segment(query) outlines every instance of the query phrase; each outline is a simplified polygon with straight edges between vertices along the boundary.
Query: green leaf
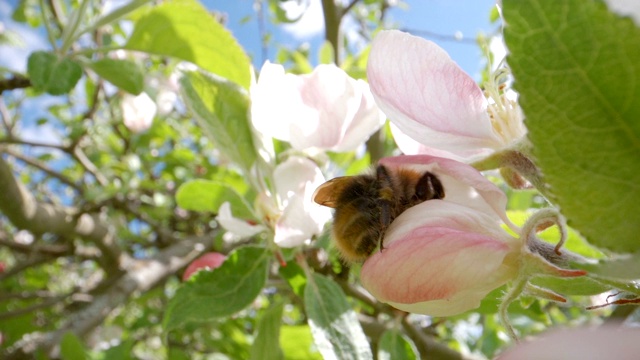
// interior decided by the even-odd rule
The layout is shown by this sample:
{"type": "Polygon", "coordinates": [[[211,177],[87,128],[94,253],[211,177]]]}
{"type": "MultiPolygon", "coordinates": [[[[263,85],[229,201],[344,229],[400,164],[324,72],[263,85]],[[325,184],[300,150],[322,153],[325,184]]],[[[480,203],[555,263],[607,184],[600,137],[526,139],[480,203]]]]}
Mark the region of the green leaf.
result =
{"type": "Polygon", "coordinates": [[[29,56],[27,67],[27,71],[30,77],[31,82],[36,90],[44,91],[52,95],[61,95],[70,92],[78,82],[82,75],[82,68],[77,63],[70,59],[66,58],[58,58],[55,54],[43,51],[36,51],[29,56]]]}
{"type": "Polygon", "coordinates": [[[269,260],[269,254],[265,249],[256,247],[242,247],[230,253],[224,263],[218,268],[211,271],[199,271],[178,289],[174,296],[169,302],[164,316],[163,325],[165,333],[191,322],[202,322],[231,315],[245,308],[258,296],[266,283],[269,260]]]}
{"type": "Polygon", "coordinates": [[[350,306],[342,289],[331,280],[319,274],[313,274],[312,278],[308,279],[304,294],[304,301],[310,325],[316,346],[324,358],[341,359],[373,359],[369,345],[358,320],[355,312],[350,306]]]}
{"type": "Polygon", "coordinates": [[[280,266],[278,271],[281,276],[285,279],[296,295],[303,299],[304,296],[304,290],[307,284],[307,280],[304,271],[301,266],[300,266],[294,262],[288,262],[286,266],[280,266]]]}
{"type": "Polygon", "coordinates": [[[324,41],[321,47],[320,48],[318,58],[319,56],[319,63],[322,64],[333,64],[334,60],[334,50],[332,44],[328,41],[324,41]]]}
{"type": "Polygon", "coordinates": [[[135,95],[139,95],[142,91],[144,86],[144,76],[140,67],[134,61],[104,58],[96,61],[88,66],[104,79],[123,90],[135,95]]]}
{"type": "Polygon", "coordinates": [[[181,0],[162,3],[138,19],[135,23],[133,32],[125,46],[127,49],[174,57],[191,62],[206,70],[223,77],[240,85],[245,88],[249,88],[251,76],[249,59],[235,39],[213,16],[209,11],[196,1],[190,0],[181,0]]]}
{"type": "Polygon", "coordinates": [[[621,18],[609,12],[602,1],[569,0],[565,1],[530,1],[504,0],[503,12],[506,25],[504,37],[510,54],[508,60],[515,78],[515,87],[520,94],[520,103],[525,114],[529,138],[534,146],[535,158],[549,186],[550,197],[560,208],[571,226],[585,236],[590,243],[617,252],[636,252],[640,247],[637,237],[640,230],[640,98],[640,82],[632,80],[640,77],[640,29],[628,18],[621,18]]]}
{"type": "Polygon", "coordinates": [[[284,354],[286,355],[286,359],[297,359],[318,360],[322,360],[322,358],[313,345],[313,340],[309,326],[305,325],[289,326],[286,325],[281,327],[281,335],[280,340],[284,354]]]}
{"type": "Polygon", "coordinates": [[[597,264],[576,264],[575,266],[582,269],[587,270],[590,274],[594,274],[604,278],[623,280],[637,280],[640,276],[640,253],[637,253],[627,258],[619,259],[608,261],[602,261],[597,264]]]}
{"type": "Polygon", "coordinates": [[[250,359],[261,360],[279,360],[284,358],[279,342],[281,322],[282,321],[283,303],[281,303],[270,307],[267,311],[265,311],[257,326],[257,335],[251,348],[251,355],[250,359]]]}
{"type": "Polygon", "coordinates": [[[63,360],[83,360],[88,358],[87,354],[81,341],[76,335],[71,332],[66,332],[63,336],[61,341],[60,348],[60,355],[63,360]]]}
{"type": "Polygon", "coordinates": [[[380,340],[378,350],[378,360],[411,360],[419,358],[417,350],[414,344],[397,330],[389,330],[384,332],[380,340]]]}
{"type": "Polygon", "coordinates": [[[596,295],[611,290],[611,287],[604,285],[601,283],[586,276],[571,278],[561,278],[550,276],[540,276],[531,280],[532,284],[555,292],[565,296],[573,295],[584,296],[596,295]]]}
{"type": "MultiPolygon", "coordinates": [[[[135,343],[134,339],[128,339],[119,344],[115,346],[112,346],[105,350],[103,350],[98,353],[94,353],[92,356],[92,360],[128,360],[133,359],[132,354],[132,350],[135,343]]],[[[174,359],[174,356],[169,358],[174,359]]]]}
{"type": "Polygon", "coordinates": [[[251,168],[257,157],[254,146],[248,115],[250,101],[245,91],[234,84],[218,77],[197,72],[187,72],[181,80],[182,90],[186,104],[193,112],[198,123],[202,127],[203,131],[218,149],[246,171],[251,168]]]}
{"type": "Polygon", "coordinates": [[[232,213],[235,217],[248,220],[255,220],[255,217],[243,198],[230,186],[222,182],[197,179],[185,183],[180,186],[176,193],[176,201],[177,205],[185,209],[195,211],[208,211],[213,213],[217,213],[220,206],[225,202],[230,202],[232,213]]]}

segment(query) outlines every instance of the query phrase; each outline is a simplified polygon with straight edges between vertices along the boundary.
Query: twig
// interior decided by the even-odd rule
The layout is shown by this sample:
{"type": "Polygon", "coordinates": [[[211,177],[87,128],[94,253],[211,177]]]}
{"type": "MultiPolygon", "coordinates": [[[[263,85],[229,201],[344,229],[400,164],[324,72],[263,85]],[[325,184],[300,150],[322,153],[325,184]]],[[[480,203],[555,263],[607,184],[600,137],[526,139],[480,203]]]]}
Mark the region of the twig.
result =
{"type": "Polygon", "coordinates": [[[11,116],[2,96],[0,92],[0,115],[2,118],[3,124],[7,132],[7,136],[10,137],[12,133],[13,127],[11,116]]]}
{"type": "Polygon", "coordinates": [[[98,169],[89,159],[81,148],[77,146],[75,146],[72,153],[73,157],[82,165],[87,172],[91,173],[99,184],[106,187],[109,183],[108,179],[101,173],[98,169]]]}
{"type": "Polygon", "coordinates": [[[50,148],[59,150],[67,152],[68,148],[62,145],[48,143],[44,143],[40,142],[27,140],[11,137],[5,137],[7,138],[0,139],[0,143],[13,144],[23,145],[35,147],[39,147],[50,148]]]}
{"type": "Polygon", "coordinates": [[[351,0],[351,2],[341,10],[341,17],[345,16],[360,0],[351,0]]]}
{"type": "Polygon", "coordinates": [[[71,180],[59,173],[50,168],[43,163],[37,160],[24,156],[24,155],[14,151],[9,148],[5,147],[0,149],[0,151],[12,156],[42,171],[48,175],[52,177],[69,186],[81,194],[83,193],[83,189],[78,185],[71,180]]]}
{"type": "Polygon", "coordinates": [[[48,299],[38,304],[10,311],[4,313],[0,313],[0,321],[19,316],[29,313],[33,312],[36,310],[49,307],[54,305],[64,300],[70,296],[68,295],[60,295],[48,299]]]}
{"type": "Polygon", "coordinates": [[[71,248],[66,245],[44,245],[22,244],[12,241],[8,240],[4,235],[5,234],[0,233],[0,245],[8,247],[16,251],[23,253],[41,253],[50,256],[61,256],[70,253],[71,248]]]}
{"type": "Polygon", "coordinates": [[[29,87],[31,84],[30,79],[19,75],[14,75],[13,77],[6,79],[0,80],[0,95],[6,90],[11,90],[29,87]]]}

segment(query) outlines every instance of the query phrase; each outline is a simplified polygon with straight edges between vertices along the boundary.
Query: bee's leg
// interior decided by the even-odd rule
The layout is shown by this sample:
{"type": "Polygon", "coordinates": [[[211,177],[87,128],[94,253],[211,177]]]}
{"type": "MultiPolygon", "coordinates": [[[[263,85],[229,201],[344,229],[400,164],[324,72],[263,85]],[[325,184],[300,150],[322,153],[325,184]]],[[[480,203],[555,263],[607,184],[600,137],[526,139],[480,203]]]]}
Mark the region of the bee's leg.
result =
{"type": "Polygon", "coordinates": [[[418,181],[416,185],[415,194],[418,200],[423,201],[435,199],[443,199],[445,196],[444,188],[437,176],[427,171],[418,181]]]}
{"type": "Polygon", "coordinates": [[[392,206],[391,201],[383,199],[379,199],[378,201],[380,212],[380,230],[378,240],[378,244],[380,251],[384,250],[383,240],[385,232],[392,220],[391,208],[392,206]]]}

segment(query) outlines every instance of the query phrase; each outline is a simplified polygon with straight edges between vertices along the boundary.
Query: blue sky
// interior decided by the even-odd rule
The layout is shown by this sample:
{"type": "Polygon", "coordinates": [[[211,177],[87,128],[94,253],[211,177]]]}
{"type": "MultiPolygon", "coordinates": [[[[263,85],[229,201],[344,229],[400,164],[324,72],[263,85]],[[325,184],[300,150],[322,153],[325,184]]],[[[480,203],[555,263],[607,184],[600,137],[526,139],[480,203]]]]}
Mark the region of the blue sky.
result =
{"type": "MultiPolygon", "coordinates": [[[[489,13],[496,0],[405,0],[406,6],[393,8],[389,11],[387,19],[390,28],[408,29],[451,36],[458,32],[462,33],[465,39],[472,40],[479,33],[493,33],[498,26],[489,22],[489,13]]],[[[254,7],[255,0],[201,0],[208,9],[220,11],[227,15],[227,26],[252,58],[258,70],[264,61],[262,54],[257,16],[254,7]]],[[[272,44],[293,48],[307,42],[314,56],[323,39],[322,14],[319,0],[301,0],[310,2],[310,10],[298,23],[288,26],[275,26],[270,23],[268,11],[266,13],[265,29],[273,36],[272,44]]],[[[10,18],[18,0],[2,0],[0,4],[0,20],[5,28],[19,32],[25,44],[23,49],[11,49],[10,55],[0,48],[0,53],[4,53],[0,60],[0,65],[4,65],[16,70],[24,70],[29,53],[36,49],[46,49],[48,45],[42,31],[37,32],[27,26],[12,22],[10,18]]],[[[474,43],[464,42],[446,41],[420,33],[413,33],[434,41],[444,48],[463,69],[476,78],[482,68],[482,59],[479,48],[474,43]]],[[[268,59],[273,61],[278,48],[272,46],[268,51],[268,59]]],[[[114,3],[123,3],[118,0],[114,3]]]]}
{"type": "MultiPolygon", "coordinates": [[[[481,32],[488,34],[494,32],[498,25],[489,23],[489,14],[496,0],[407,0],[404,8],[393,8],[388,14],[387,21],[395,28],[416,30],[443,35],[452,36],[457,32],[463,33],[465,39],[472,40],[481,32]]],[[[254,60],[254,64],[258,69],[263,63],[258,25],[254,8],[254,0],[204,0],[203,4],[208,8],[223,12],[227,15],[227,26],[254,60]]],[[[266,22],[266,29],[273,35],[273,44],[281,44],[290,48],[295,48],[302,43],[308,43],[314,55],[323,38],[322,18],[320,0],[311,0],[310,14],[293,26],[276,27],[266,22]]],[[[444,48],[459,65],[477,80],[483,65],[480,50],[474,43],[464,42],[446,41],[420,33],[413,33],[434,41],[444,48]]],[[[277,49],[271,46],[268,50],[268,59],[273,61],[277,49]]]]}

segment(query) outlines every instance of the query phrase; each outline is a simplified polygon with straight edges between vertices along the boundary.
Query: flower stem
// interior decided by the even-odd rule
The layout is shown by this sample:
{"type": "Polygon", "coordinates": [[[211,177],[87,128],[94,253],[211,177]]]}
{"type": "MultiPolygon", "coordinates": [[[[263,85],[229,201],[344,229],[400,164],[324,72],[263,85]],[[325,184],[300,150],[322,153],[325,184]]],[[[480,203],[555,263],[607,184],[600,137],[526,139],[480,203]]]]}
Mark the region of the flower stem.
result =
{"type": "Polygon", "coordinates": [[[519,342],[519,339],[509,319],[508,314],[508,308],[510,304],[514,301],[522,294],[526,287],[528,282],[528,276],[519,276],[510,287],[502,299],[501,303],[499,307],[499,318],[509,337],[511,339],[515,342],[519,342]]]}

